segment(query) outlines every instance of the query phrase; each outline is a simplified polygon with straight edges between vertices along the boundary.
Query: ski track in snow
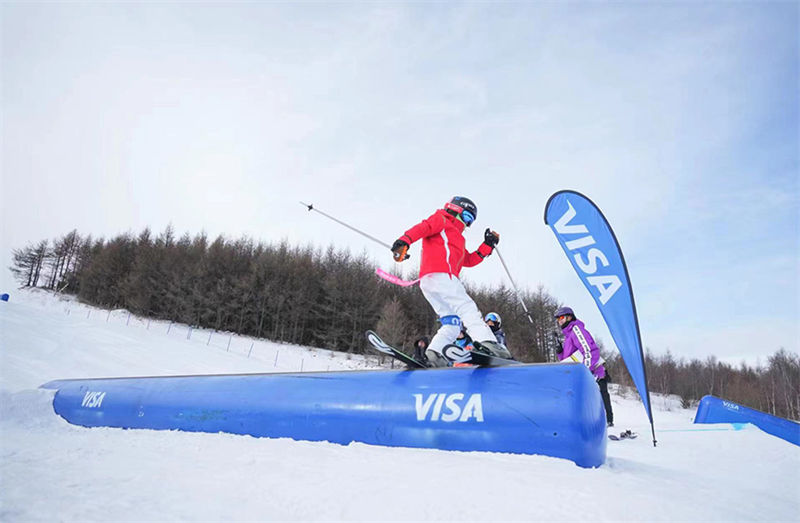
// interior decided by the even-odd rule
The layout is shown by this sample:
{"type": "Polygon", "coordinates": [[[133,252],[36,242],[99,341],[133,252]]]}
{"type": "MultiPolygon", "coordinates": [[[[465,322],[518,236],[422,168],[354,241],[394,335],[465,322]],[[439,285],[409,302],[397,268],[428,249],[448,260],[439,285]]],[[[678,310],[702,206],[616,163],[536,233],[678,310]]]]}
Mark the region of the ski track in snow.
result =
{"type": "Polygon", "coordinates": [[[729,424],[693,426],[694,410],[681,409],[677,399],[653,395],[658,447],[653,449],[647,417],[638,399],[629,391],[611,386],[617,427],[612,432],[630,428],[640,433],[637,439],[608,443],[608,463],[597,469],[583,469],[566,460],[537,456],[380,447],[361,444],[342,445],[234,435],[79,427],[68,424],[52,410],[52,392],[37,386],[57,378],[261,372],[376,368],[378,359],[353,357],[217,333],[207,345],[209,331],[195,331],[187,341],[187,327],[165,323],[132,318],[127,326],[126,311],[106,312],[39,292],[15,293],[10,303],[0,302],[0,521],[308,520],[637,521],[800,521],[800,448],[750,426],[734,431],[729,424]]]}

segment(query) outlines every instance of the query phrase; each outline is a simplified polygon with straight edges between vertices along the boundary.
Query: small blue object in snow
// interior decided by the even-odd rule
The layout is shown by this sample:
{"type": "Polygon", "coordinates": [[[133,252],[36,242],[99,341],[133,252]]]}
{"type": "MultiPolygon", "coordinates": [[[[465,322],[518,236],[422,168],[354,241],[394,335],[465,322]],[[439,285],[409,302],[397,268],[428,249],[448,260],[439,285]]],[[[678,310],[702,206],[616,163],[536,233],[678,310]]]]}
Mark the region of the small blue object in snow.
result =
{"type": "Polygon", "coordinates": [[[0,295],[0,301],[3,301],[8,302],[10,297],[8,293],[5,293],[0,295]]]}
{"type": "Polygon", "coordinates": [[[700,400],[694,423],[731,423],[738,431],[741,427],[735,426],[745,423],[750,423],[758,427],[765,432],[778,437],[796,445],[800,446],[800,424],[787,419],[781,418],[712,396],[708,395],[700,400]]]}

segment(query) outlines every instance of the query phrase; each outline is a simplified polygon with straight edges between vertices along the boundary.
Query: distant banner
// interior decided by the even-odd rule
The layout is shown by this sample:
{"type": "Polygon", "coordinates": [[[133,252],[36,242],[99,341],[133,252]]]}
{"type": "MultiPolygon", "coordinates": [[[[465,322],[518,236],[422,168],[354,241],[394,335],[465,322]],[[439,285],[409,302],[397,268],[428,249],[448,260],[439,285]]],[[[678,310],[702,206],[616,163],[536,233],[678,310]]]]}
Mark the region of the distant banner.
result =
{"type": "Polygon", "coordinates": [[[610,226],[602,213],[593,202],[581,194],[573,191],[559,191],[550,197],[545,208],[545,223],[550,226],[564,251],[578,275],[594,299],[622,356],[639,393],[652,425],[653,421],[636,309],[627,269],[620,247],[610,226]]]}
{"type": "Polygon", "coordinates": [[[375,272],[378,276],[387,281],[396,285],[405,287],[412,286],[418,283],[419,279],[414,280],[412,281],[404,280],[398,277],[388,273],[383,270],[379,268],[376,268],[375,272]]]}

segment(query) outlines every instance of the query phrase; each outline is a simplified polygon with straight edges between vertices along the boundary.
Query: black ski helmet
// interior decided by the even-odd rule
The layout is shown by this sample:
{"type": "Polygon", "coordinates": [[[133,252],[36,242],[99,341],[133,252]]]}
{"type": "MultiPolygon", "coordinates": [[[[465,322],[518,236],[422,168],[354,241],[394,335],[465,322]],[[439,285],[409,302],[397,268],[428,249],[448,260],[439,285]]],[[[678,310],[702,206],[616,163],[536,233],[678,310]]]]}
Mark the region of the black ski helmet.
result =
{"type": "Polygon", "coordinates": [[[445,205],[445,209],[453,213],[457,216],[460,216],[466,225],[469,226],[477,219],[477,207],[473,201],[468,198],[461,196],[455,196],[445,205]]]}

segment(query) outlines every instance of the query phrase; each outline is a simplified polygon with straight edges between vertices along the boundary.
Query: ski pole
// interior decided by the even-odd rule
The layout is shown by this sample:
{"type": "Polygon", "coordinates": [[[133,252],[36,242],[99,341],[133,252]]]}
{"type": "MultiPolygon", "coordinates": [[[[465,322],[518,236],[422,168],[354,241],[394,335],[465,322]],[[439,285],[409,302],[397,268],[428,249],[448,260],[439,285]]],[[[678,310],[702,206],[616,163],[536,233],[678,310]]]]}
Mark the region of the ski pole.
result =
{"type": "MultiPolygon", "coordinates": [[[[306,204],[302,201],[300,202],[303,206],[307,207],[308,211],[314,211],[336,222],[369,239],[390,250],[391,250],[391,246],[364,232],[332,216],[318,209],[313,207],[313,204],[306,204]]],[[[406,259],[409,257],[407,254],[406,259]]]]}
{"type": "Polygon", "coordinates": [[[497,247],[495,247],[494,250],[498,255],[499,258],[515,292],[531,324],[535,326],[535,324],[526,306],[522,297],[501,254],[497,247]]]}
{"type": "Polygon", "coordinates": [[[496,246],[494,251],[497,252],[499,258],[504,268],[514,290],[531,325],[534,330],[534,334],[537,335],[537,331],[535,323],[532,318],[525,304],[521,294],[518,289],[504,260],[500,252],[496,246]]]}

